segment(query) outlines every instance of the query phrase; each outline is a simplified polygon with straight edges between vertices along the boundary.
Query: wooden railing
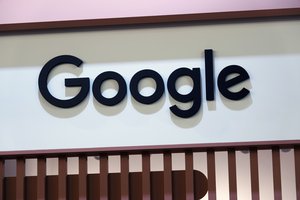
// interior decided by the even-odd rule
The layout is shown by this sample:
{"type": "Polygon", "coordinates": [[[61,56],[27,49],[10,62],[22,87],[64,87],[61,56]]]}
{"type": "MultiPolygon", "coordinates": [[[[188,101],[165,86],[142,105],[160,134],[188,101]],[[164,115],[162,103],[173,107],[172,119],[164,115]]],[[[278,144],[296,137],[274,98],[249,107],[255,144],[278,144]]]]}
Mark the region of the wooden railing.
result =
{"type": "Polygon", "coordinates": [[[0,200],[22,200],[26,199],[31,200],[40,200],[44,199],[51,200],[77,199],[82,200],[90,199],[105,200],[161,200],[188,200],[201,199],[206,195],[207,199],[212,200],[217,199],[216,186],[216,164],[215,153],[221,151],[227,152],[228,158],[229,199],[233,200],[237,199],[237,175],[236,152],[242,150],[246,150],[250,152],[251,197],[254,200],[260,199],[259,182],[259,161],[257,152],[260,150],[271,150],[272,154],[272,165],[274,193],[274,199],[282,199],[282,188],[281,173],[280,150],[286,148],[293,149],[294,154],[296,197],[300,200],[300,141],[279,141],[275,142],[260,142],[221,144],[204,144],[134,147],[79,149],[36,151],[0,152],[0,200]],[[195,159],[196,152],[205,152],[207,157],[206,161],[207,171],[206,177],[202,172],[194,169],[195,159]],[[176,153],[184,153],[185,170],[172,170],[172,155],[176,153]],[[141,172],[130,172],[129,167],[129,155],[141,155],[141,164],[142,168],[141,172]],[[37,176],[25,176],[25,160],[33,158],[37,160],[37,176]],[[151,171],[151,156],[156,154],[161,154],[163,158],[163,171],[151,171]],[[120,173],[109,173],[109,156],[120,155],[120,173]],[[58,175],[47,175],[47,158],[58,158],[58,175]],[[93,156],[99,158],[99,173],[88,174],[88,157],[93,156]],[[67,170],[69,157],[78,157],[78,174],[74,175],[68,174],[67,170]],[[9,170],[6,164],[10,160],[16,160],[16,175],[12,177],[5,177],[5,171],[9,170]]]}

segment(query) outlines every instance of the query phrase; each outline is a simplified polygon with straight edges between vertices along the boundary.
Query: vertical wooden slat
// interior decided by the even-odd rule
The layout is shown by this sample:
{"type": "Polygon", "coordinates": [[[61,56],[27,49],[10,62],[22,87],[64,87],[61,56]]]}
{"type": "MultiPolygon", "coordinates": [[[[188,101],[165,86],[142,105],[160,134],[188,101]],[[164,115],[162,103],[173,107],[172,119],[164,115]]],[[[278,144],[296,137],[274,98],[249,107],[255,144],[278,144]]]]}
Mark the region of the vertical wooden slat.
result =
{"type": "Polygon", "coordinates": [[[18,158],[17,161],[17,165],[16,182],[16,199],[19,200],[24,200],[24,189],[25,167],[25,159],[21,158],[18,158]]]}
{"type": "Polygon", "coordinates": [[[37,200],[37,193],[38,195],[37,191],[38,187],[37,189],[37,177],[31,176],[26,176],[26,172],[25,174],[24,185],[24,199],[27,200],[37,200]]]}
{"type": "Polygon", "coordinates": [[[121,157],[121,200],[129,200],[129,156],[126,154],[122,154],[121,157]]]}
{"type": "Polygon", "coordinates": [[[100,200],[108,200],[108,156],[106,155],[100,155],[100,200]]]}
{"type": "Polygon", "coordinates": [[[79,200],[86,200],[87,198],[87,157],[85,156],[80,156],[79,159],[79,200]]]}
{"type": "Polygon", "coordinates": [[[215,155],[214,151],[210,150],[208,151],[207,152],[207,167],[208,189],[208,200],[216,200],[216,184],[215,167],[215,155]]]}
{"type": "Polygon", "coordinates": [[[172,160],[171,153],[167,152],[165,153],[164,154],[164,200],[172,200],[172,160]]]}
{"type": "Polygon", "coordinates": [[[233,149],[229,149],[231,150],[228,150],[228,170],[229,176],[229,192],[230,200],[237,200],[237,190],[236,167],[236,157],[235,150],[233,149]]]}
{"type": "Polygon", "coordinates": [[[294,150],[295,166],[295,170],[296,182],[296,186],[297,200],[299,200],[300,198],[300,146],[295,146],[294,150]]]}
{"type": "Polygon", "coordinates": [[[272,156],[273,170],[273,174],[274,192],[274,200],[281,200],[282,198],[281,181],[281,174],[280,157],[280,151],[278,147],[274,147],[273,149],[272,147],[272,156]]]}
{"type": "Polygon", "coordinates": [[[45,198],[45,193],[46,171],[46,158],[38,158],[38,160],[37,165],[38,163],[37,170],[37,200],[44,200],[45,198]]]}
{"type": "Polygon", "coordinates": [[[185,168],[186,166],[185,174],[186,172],[185,176],[186,194],[186,200],[194,200],[194,187],[193,164],[193,153],[191,152],[186,152],[185,155],[185,168]]]}
{"type": "Polygon", "coordinates": [[[58,183],[58,199],[61,200],[66,200],[67,186],[67,158],[65,157],[59,157],[59,166],[58,183]]]}
{"type": "Polygon", "coordinates": [[[142,154],[142,190],[143,200],[150,200],[151,198],[150,177],[150,154],[142,154]]]}
{"type": "Polygon", "coordinates": [[[130,200],[144,200],[143,195],[143,173],[135,172],[131,172],[133,173],[129,173],[129,196],[130,200]]]}
{"type": "Polygon", "coordinates": [[[58,200],[58,176],[47,176],[46,179],[46,199],[49,200],[58,200]]]}
{"type": "Polygon", "coordinates": [[[4,183],[3,185],[4,181],[4,160],[2,159],[0,159],[0,200],[3,200],[4,199],[3,195],[4,197],[4,183]]]}
{"type": "Polygon", "coordinates": [[[66,199],[67,200],[79,200],[79,176],[77,175],[67,175],[67,187],[66,192],[67,190],[66,199]]]}
{"type": "Polygon", "coordinates": [[[250,152],[250,162],[251,180],[251,186],[252,200],[258,200],[260,199],[259,194],[259,179],[258,168],[258,164],[257,149],[251,149],[250,152]]]}

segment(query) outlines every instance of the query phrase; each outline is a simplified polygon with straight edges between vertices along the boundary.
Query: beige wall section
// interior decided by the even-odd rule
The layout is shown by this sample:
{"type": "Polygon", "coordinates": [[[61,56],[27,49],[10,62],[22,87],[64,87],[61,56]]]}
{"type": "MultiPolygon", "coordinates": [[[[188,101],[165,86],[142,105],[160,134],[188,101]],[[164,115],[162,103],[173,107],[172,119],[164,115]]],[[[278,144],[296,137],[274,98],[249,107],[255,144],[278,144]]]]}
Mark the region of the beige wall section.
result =
{"type": "Polygon", "coordinates": [[[180,59],[199,58],[202,54],[203,50],[209,48],[218,50],[218,57],[258,56],[261,55],[292,54],[300,51],[300,47],[299,42],[296,37],[299,32],[300,22],[299,20],[280,21],[237,23],[207,24],[191,26],[179,26],[139,28],[117,29],[109,29],[84,31],[62,32],[27,34],[12,34],[8,35],[2,34],[0,38],[0,43],[3,48],[0,48],[1,61],[0,65],[4,67],[36,66],[40,66],[53,57],[63,54],[72,54],[84,59],[85,63],[109,63],[165,60],[180,59]],[[282,36],[279,41],[277,36],[282,36]]]}

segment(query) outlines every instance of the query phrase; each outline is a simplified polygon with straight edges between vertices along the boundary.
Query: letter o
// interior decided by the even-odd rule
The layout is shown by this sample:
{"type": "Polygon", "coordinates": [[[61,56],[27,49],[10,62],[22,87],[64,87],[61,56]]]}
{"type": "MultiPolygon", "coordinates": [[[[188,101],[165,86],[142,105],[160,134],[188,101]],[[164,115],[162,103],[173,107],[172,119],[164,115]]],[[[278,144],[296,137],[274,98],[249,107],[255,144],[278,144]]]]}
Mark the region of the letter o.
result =
{"type": "Polygon", "coordinates": [[[121,102],[125,97],[127,93],[127,90],[126,83],[123,77],[119,74],[115,72],[109,71],[108,71],[98,75],[94,81],[92,91],[93,89],[93,94],[96,100],[100,103],[107,106],[113,106],[121,102]],[[99,91],[103,82],[110,79],[113,80],[114,80],[118,83],[119,87],[118,93],[113,97],[111,98],[107,98],[102,95],[101,91],[99,91]]]}
{"type": "Polygon", "coordinates": [[[134,76],[133,76],[130,82],[130,90],[132,95],[135,100],[143,104],[151,104],[159,100],[163,94],[164,92],[164,83],[162,77],[155,71],[147,69],[137,72],[134,76]],[[153,94],[149,96],[145,96],[141,95],[138,89],[138,85],[141,80],[145,78],[151,78],[155,81],[156,85],[156,89],[154,93],[153,94]]]}

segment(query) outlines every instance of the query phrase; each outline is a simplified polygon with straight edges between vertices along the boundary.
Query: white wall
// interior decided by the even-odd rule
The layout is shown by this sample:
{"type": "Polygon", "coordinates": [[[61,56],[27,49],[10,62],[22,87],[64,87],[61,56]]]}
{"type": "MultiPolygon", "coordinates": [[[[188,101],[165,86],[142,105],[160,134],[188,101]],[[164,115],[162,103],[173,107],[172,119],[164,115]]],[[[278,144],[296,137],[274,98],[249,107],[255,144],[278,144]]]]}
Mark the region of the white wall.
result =
{"type": "MultiPolygon", "coordinates": [[[[299,20],[260,22],[149,28],[100,30],[48,33],[4,35],[0,39],[0,79],[1,103],[0,150],[15,150],[117,146],[225,142],[279,140],[299,139],[300,126],[298,122],[300,107],[298,103],[300,99],[298,88],[300,81],[298,77],[300,57],[300,42],[298,38],[300,31],[299,20]],[[175,103],[170,97],[167,92],[159,102],[149,106],[138,104],[129,93],[123,102],[112,108],[101,105],[94,100],[92,94],[80,105],[71,109],[63,109],[52,106],[39,94],[37,82],[39,73],[43,65],[52,58],[62,54],[72,54],[84,60],[81,70],[75,72],[69,67],[60,67],[53,73],[49,86],[54,95],[61,98],[69,98],[77,92],[73,90],[64,91],[63,80],[67,77],[90,77],[91,83],[100,72],[112,70],[122,74],[128,84],[133,74],[140,70],[147,68],[155,70],[161,74],[165,82],[172,71],[180,67],[201,67],[202,79],[202,106],[197,115],[188,119],[182,119],[171,114],[168,108],[175,103]],[[247,87],[251,91],[249,97],[237,102],[226,99],[216,90],[216,101],[208,103],[205,99],[204,68],[203,50],[211,47],[215,52],[215,76],[227,65],[236,64],[246,68],[251,79],[237,87],[247,87]]],[[[184,85],[183,89],[189,90],[189,85],[184,85]]],[[[106,92],[114,91],[113,85],[106,92]]]]}

